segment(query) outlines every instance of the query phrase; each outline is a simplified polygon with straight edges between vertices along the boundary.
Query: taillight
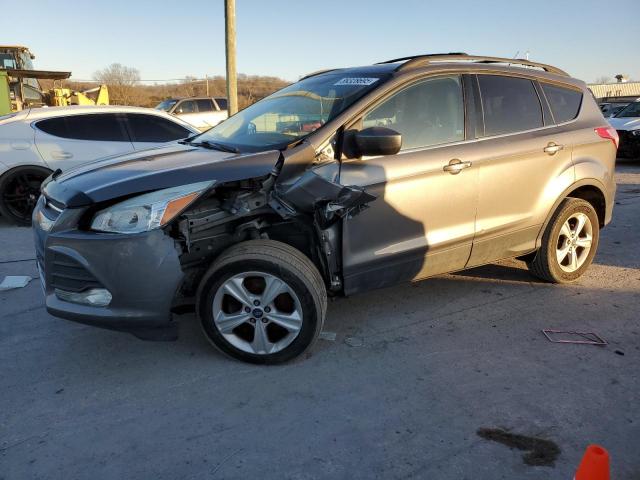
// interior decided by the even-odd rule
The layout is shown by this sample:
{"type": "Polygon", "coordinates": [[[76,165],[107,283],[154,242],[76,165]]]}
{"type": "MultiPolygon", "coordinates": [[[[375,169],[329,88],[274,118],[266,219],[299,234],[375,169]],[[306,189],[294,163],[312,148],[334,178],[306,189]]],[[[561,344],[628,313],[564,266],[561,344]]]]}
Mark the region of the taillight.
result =
{"type": "Polygon", "coordinates": [[[595,128],[595,132],[602,138],[611,140],[614,144],[614,145],[617,150],[619,143],[619,136],[617,132],[614,128],[610,127],[599,127],[595,128]]]}

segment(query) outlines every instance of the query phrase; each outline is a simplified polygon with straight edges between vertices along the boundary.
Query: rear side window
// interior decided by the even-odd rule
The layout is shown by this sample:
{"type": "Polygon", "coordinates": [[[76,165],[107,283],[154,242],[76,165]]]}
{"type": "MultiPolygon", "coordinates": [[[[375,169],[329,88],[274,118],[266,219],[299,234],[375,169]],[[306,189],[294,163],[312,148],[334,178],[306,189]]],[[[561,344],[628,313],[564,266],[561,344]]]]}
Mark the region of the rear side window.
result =
{"type": "Polygon", "coordinates": [[[542,108],[535,87],[531,80],[521,78],[490,75],[477,75],[481,94],[485,128],[485,136],[489,136],[512,133],[543,127],[542,108]]]}
{"type": "Polygon", "coordinates": [[[196,101],[197,103],[197,107],[199,112],[209,112],[215,110],[213,103],[213,101],[209,99],[201,99],[196,101]]]}
{"type": "Polygon", "coordinates": [[[60,117],[43,120],[36,124],[37,128],[48,134],[64,138],[79,140],[100,141],[109,141],[128,142],[129,139],[124,129],[118,114],[88,114],[86,115],[79,115],[60,117]]]}
{"type": "Polygon", "coordinates": [[[190,136],[191,132],[185,128],[167,119],[151,115],[137,114],[126,114],[133,142],[167,142],[176,140],[190,136]]]}
{"type": "Polygon", "coordinates": [[[541,85],[545,95],[549,103],[556,123],[562,123],[572,120],[577,117],[582,101],[582,92],[571,89],[543,83],[541,85]]]}

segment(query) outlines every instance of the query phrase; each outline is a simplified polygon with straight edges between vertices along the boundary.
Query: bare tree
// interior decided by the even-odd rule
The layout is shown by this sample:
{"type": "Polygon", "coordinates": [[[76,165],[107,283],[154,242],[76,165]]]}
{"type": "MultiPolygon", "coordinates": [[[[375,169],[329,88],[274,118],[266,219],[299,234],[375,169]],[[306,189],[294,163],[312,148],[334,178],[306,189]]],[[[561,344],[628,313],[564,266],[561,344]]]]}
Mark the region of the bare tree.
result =
{"type": "Polygon", "coordinates": [[[101,70],[96,71],[93,76],[95,80],[107,85],[109,89],[110,102],[114,104],[125,105],[133,103],[137,103],[136,92],[136,86],[140,79],[140,75],[138,70],[134,68],[125,66],[119,63],[114,63],[109,66],[101,70]]]}
{"type": "Polygon", "coordinates": [[[596,78],[595,83],[596,84],[603,84],[612,83],[613,81],[611,77],[604,75],[606,76],[601,76],[596,78]]]}

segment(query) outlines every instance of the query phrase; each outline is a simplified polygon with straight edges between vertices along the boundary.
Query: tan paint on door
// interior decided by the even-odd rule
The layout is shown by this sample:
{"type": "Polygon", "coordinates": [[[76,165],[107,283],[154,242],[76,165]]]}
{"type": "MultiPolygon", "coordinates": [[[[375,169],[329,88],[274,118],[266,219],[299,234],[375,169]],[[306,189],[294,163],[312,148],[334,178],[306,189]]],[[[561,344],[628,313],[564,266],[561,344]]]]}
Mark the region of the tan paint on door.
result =
{"type": "Polygon", "coordinates": [[[571,133],[561,133],[555,127],[530,132],[475,141],[478,158],[475,163],[479,170],[479,194],[476,227],[476,236],[468,267],[482,264],[498,259],[520,255],[534,249],[537,235],[552,206],[562,191],[574,182],[575,176],[571,156],[571,133]],[[562,149],[551,155],[543,150],[550,144],[562,145],[562,149]]]}
{"type": "Polygon", "coordinates": [[[345,277],[385,268],[401,268],[406,263],[406,280],[417,279],[444,272],[463,268],[469,256],[475,228],[475,208],[477,196],[478,170],[472,166],[455,175],[445,172],[443,168],[453,157],[463,160],[469,145],[459,144],[450,146],[403,153],[398,155],[360,160],[347,161],[342,165],[341,180],[342,185],[359,185],[378,197],[367,210],[345,222],[345,243],[343,255],[345,263],[345,277]]]}

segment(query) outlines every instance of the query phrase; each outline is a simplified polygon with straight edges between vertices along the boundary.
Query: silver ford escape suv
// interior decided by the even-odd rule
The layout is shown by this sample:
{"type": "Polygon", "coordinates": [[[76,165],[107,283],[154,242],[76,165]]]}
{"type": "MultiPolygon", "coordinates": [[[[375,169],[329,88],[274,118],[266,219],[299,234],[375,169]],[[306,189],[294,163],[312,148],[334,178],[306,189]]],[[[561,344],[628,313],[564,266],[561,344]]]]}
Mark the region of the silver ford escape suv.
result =
{"type": "Polygon", "coordinates": [[[607,123],[586,86],[557,68],[529,61],[457,54],[406,57],[363,67],[335,69],[314,73],[258,102],[205,133],[171,145],[98,161],[51,177],[44,183],[33,221],[39,269],[50,314],[103,328],[128,331],[143,339],[174,339],[178,333],[174,315],[194,306],[206,337],[222,352],[250,363],[279,363],[296,357],[312,345],[323,327],[328,296],[347,295],[515,257],[525,260],[534,276],[553,283],[573,282],[585,272],[597,251],[600,230],[611,220],[615,189],[614,172],[618,135],[607,123]]]}

